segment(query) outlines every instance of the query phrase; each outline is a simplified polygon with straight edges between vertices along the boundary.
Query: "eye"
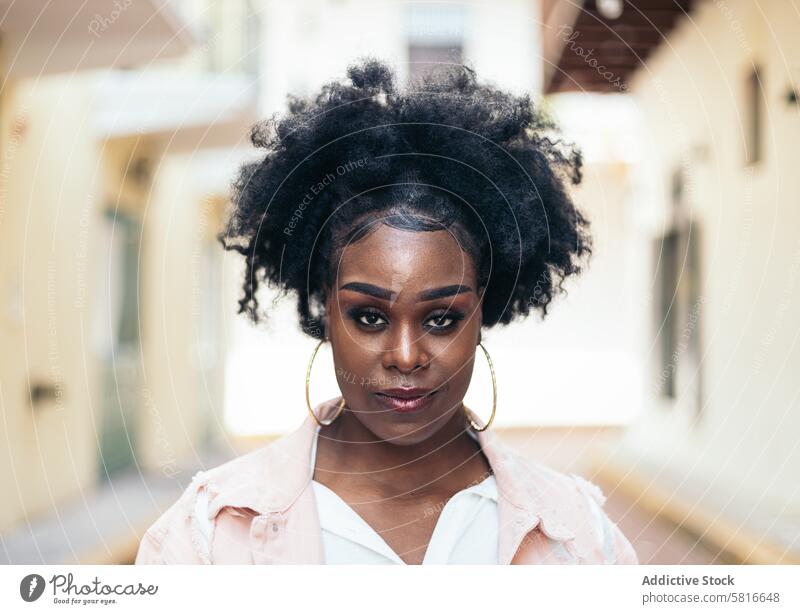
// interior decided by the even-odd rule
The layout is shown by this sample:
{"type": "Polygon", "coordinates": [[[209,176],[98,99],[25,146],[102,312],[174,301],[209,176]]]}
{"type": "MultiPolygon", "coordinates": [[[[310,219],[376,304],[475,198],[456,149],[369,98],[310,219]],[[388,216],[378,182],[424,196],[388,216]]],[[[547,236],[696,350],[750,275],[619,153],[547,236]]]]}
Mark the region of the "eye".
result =
{"type": "Polygon", "coordinates": [[[382,326],[381,322],[386,323],[386,320],[380,312],[372,310],[363,310],[350,314],[358,324],[367,328],[379,328],[382,326]]]}
{"type": "Polygon", "coordinates": [[[448,330],[454,327],[458,321],[462,319],[461,315],[454,312],[445,312],[443,313],[437,314],[429,318],[428,322],[432,322],[435,324],[429,327],[431,330],[438,331],[448,330]]]}

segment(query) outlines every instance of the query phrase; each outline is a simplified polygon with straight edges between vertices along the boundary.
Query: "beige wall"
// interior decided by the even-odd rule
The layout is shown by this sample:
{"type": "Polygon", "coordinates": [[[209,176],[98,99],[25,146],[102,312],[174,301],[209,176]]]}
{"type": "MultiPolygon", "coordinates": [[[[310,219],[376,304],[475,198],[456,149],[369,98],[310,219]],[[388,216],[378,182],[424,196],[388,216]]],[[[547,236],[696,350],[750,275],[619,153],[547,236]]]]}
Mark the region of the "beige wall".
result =
{"type": "Polygon", "coordinates": [[[93,431],[95,378],[91,359],[87,360],[93,273],[93,237],[91,231],[101,186],[98,175],[99,149],[89,136],[86,120],[87,98],[78,78],[52,77],[4,89],[0,115],[2,142],[2,195],[0,215],[0,345],[0,399],[2,455],[0,459],[0,487],[6,495],[0,510],[0,528],[25,515],[34,516],[92,483],[96,472],[96,450],[93,431]],[[33,380],[57,386],[57,398],[32,410],[27,389],[33,380]]]}
{"type": "MultiPolygon", "coordinates": [[[[105,75],[88,71],[4,83],[0,103],[0,443],[0,486],[7,495],[0,509],[0,531],[25,520],[53,513],[59,505],[90,491],[100,477],[99,447],[109,376],[101,351],[109,345],[108,292],[110,232],[102,211],[116,207],[127,212],[142,224],[138,316],[142,357],[130,422],[138,466],[172,476],[182,473],[179,467],[197,462],[197,452],[219,431],[224,368],[222,320],[212,276],[221,271],[222,251],[213,238],[220,226],[222,208],[232,170],[225,150],[210,150],[209,130],[228,131],[226,147],[244,138],[246,130],[227,116],[211,118],[221,126],[197,125],[210,119],[191,115],[192,108],[171,129],[160,124],[156,134],[139,111],[98,86],[105,75]],[[32,381],[55,386],[57,397],[32,410],[28,390],[32,381]],[[193,130],[204,135],[182,154],[169,149],[193,130]],[[100,111],[116,111],[111,120],[100,111]]],[[[197,0],[189,8],[200,22],[210,4],[225,15],[211,15],[209,39],[188,59],[143,68],[151,76],[164,70],[170,86],[184,74],[189,85],[177,83],[176,92],[186,97],[186,87],[198,86],[198,73],[208,70],[207,55],[222,54],[220,71],[227,71],[241,41],[241,6],[214,0],[197,0]]]]}
{"type": "Polygon", "coordinates": [[[103,393],[97,344],[105,345],[108,297],[100,296],[98,280],[109,274],[102,213],[105,208],[125,210],[143,223],[140,263],[141,304],[139,310],[143,375],[135,389],[136,405],[130,426],[136,443],[136,460],[141,468],[175,476],[186,463],[197,463],[197,454],[218,421],[213,412],[221,410],[222,348],[209,345],[209,339],[220,342],[221,313],[207,306],[209,279],[205,269],[222,259],[222,250],[212,242],[220,226],[221,196],[192,186],[205,185],[192,169],[191,156],[170,155],[160,143],[140,136],[100,143],[91,132],[91,98],[88,77],[58,76],[22,83],[4,91],[0,119],[2,170],[0,177],[0,423],[0,486],[8,495],[0,510],[0,529],[49,512],[95,485],[100,475],[99,444],[103,415],[103,393]],[[34,381],[55,385],[58,397],[31,410],[27,386],[34,381]],[[135,182],[130,176],[138,158],[148,160],[151,175],[135,182]]]}
{"type": "Polygon", "coordinates": [[[143,254],[143,360],[146,382],[143,387],[143,405],[139,421],[140,437],[139,460],[144,467],[161,471],[166,475],[174,475],[185,462],[197,462],[207,429],[215,428],[221,408],[222,347],[208,347],[209,336],[221,344],[221,314],[212,307],[215,296],[209,297],[206,284],[219,286],[220,280],[212,277],[219,267],[209,268],[209,259],[221,261],[222,247],[214,244],[214,234],[219,230],[222,200],[199,192],[195,188],[199,180],[193,167],[193,155],[166,155],[159,163],[145,215],[143,254]]]}
{"type": "MultiPolygon", "coordinates": [[[[629,449],[692,483],[706,485],[730,495],[732,508],[741,500],[752,510],[769,510],[777,515],[800,511],[800,459],[797,373],[800,362],[800,241],[796,232],[800,221],[800,175],[796,171],[800,119],[797,106],[788,107],[784,97],[792,79],[799,79],[800,38],[797,34],[798,16],[790,4],[776,0],[758,3],[718,0],[699,4],[690,21],[686,19],[639,72],[633,90],[647,116],[646,160],[637,171],[638,183],[632,202],[640,261],[636,262],[640,296],[647,297],[652,281],[651,243],[663,229],[671,169],[683,164],[688,172],[691,212],[703,233],[702,261],[703,267],[701,323],[705,401],[697,423],[681,398],[670,407],[649,395],[642,400],[648,412],[626,440],[629,449]],[[744,80],[752,61],[762,65],[766,102],[764,160],[755,167],[745,167],[743,137],[746,126],[743,110],[744,80]]],[[[642,363],[652,361],[655,332],[646,310],[636,325],[642,363]]],[[[650,371],[643,390],[648,393],[656,373],[650,371]]]]}

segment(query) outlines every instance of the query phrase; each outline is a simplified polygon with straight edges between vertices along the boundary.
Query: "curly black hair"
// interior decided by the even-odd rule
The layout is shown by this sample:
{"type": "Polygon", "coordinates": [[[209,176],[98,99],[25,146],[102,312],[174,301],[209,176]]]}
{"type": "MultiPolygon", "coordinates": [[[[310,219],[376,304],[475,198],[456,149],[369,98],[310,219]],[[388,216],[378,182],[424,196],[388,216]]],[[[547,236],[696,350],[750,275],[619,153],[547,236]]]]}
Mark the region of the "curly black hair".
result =
{"type": "Polygon", "coordinates": [[[583,257],[591,253],[589,222],[573,204],[564,184],[581,182],[581,152],[557,138],[556,125],[525,95],[517,96],[477,81],[474,71],[465,66],[450,67],[398,90],[392,70],[379,60],[367,59],[349,67],[346,81],[330,81],[314,98],[289,97],[289,111],[253,126],[251,143],[267,152],[261,159],[243,166],[233,185],[232,207],[223,231],[217,236],[224,248],[246,256],[246,270],[239,310],[257,323],[261,317],[256,293],[263,284],[296,294],[301,329],[318,340],[324,337],[326,287],[330,285],[336,260],[343,246],[375,228],[375,221],[414,230],[450,230],[476,264],[480,285],[484,285],[483,326],[506,324],[537,309],[544,318],[550,301],[562,288],[563,279],[580,271],[583,257]]]}

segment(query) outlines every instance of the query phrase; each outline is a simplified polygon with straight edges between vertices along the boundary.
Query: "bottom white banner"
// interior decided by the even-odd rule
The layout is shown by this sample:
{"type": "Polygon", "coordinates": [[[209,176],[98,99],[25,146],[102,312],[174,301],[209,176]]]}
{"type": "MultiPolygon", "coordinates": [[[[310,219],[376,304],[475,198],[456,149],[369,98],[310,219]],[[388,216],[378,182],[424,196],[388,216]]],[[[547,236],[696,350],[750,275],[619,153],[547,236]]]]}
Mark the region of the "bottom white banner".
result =
{"type": "Polygon", "coordinates": [[[536,612],[546,608],[551,612],[719,612],[800,613],[800,566],[371,566],[36,566],[16,565],[0,567],[0,612],[90,611],[133,612],[188,607],[200,612],[257,609],[263,612],[308,612],[310,607],[330,612],[431,612],[434,608],[462,612],[536,612]]]}

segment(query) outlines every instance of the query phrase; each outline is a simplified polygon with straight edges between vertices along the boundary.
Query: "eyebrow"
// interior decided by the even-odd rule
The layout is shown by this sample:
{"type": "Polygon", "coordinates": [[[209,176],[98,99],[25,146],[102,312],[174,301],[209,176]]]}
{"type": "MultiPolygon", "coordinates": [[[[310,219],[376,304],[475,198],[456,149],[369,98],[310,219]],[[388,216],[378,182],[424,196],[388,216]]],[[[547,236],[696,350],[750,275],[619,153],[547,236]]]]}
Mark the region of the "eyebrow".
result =
{"type": "MultiPolygon", "coordinates": [[[[340,287],[339,290],[349,290],[372,296],[379,299],[390,301],[396,299],[397,294],[387,289],[371,284],[363,282],[350,282],[340,287]]],[[[421,292],[417,295],[417,299],[421,301],[428,301],[472,291],[471,287],[461,284],[456,284],[432,289],[421,292]]]]}

